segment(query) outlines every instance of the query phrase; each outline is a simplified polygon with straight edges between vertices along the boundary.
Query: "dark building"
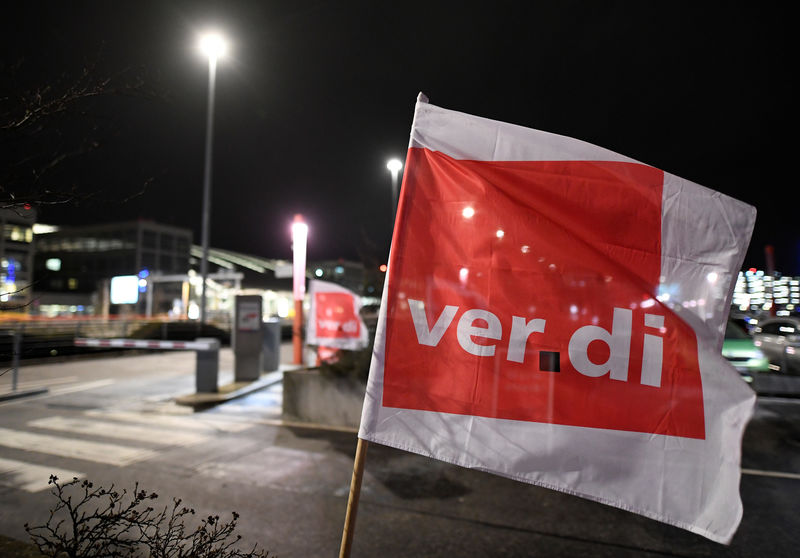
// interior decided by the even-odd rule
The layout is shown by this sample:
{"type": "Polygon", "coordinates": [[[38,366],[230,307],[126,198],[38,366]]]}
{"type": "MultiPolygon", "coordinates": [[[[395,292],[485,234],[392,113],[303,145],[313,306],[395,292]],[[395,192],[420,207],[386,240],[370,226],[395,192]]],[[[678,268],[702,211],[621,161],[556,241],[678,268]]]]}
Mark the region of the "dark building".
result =
{"type": "Polygon", "coordinates": [[[31,301],[30,285],[33,279],[33,225],[36,219],[36,211],[30,208],[19,207],[11,209],[0,209],[0,223],[2,230],[0,237],[0,309],[5,310],[22,309],[31,301]]]}
{"type": "MultiPolygon", "coordinates": [[[[36,252],[34,260],[35,288],[37,296],[32,309],[35,313],[49,314],[102,313],[109,302],[103,298],[108,290],[107,283],[111,277],[124,275],[187,274],[193,233],[186,229],[141,220],[137,221],[77,227],[64,227],[45,234],[36,234],[36,252]]],[[[176,285],[177,293],[162,293],[168,297],[172,295],[181,298],[180,285],[176,285]]]]}
{"type": "Polygon", "coordinates": [[[372,292],[368,290],[367,280],[367,276],[365,268],[362,263],[340,259],[333,260],[309,262],[308,267],[308,276],[312,278],[333,282],[341,285],[360,295],[375,296],[374,287],[372,292]]]}
{"type": "MultiPolygon", "coordinates": [[[[36,251],[29,256],[33,262],[34,296],[29,308],[31,314],[56,316],[132,314],[197,319],[202,282],[199,273],[202,248],[192,244],[191,230],[141,220],[79,227],[50,227],[45,233],[15,232],[33,238],[36,251]],[[122,301],[115,305],[111,280],[120,276],[139,276],[139,292],[136,302],[122,301]]],[[[292,297],[292,263],[287,261],[263,258],[231,251],[211,248],[209,252],[208,319],[221,324],[231,318],[235,294],[260,294],[264,299],[264,315],[290,319],[294,309],[292,297]]],[[[366,297],[375,297],[372,303],[377,304],[383,273],[373,269],[378,281],[368,282],[363,264],[342,260],[309,263],[306,276],[339,283],[366,297]]]]}

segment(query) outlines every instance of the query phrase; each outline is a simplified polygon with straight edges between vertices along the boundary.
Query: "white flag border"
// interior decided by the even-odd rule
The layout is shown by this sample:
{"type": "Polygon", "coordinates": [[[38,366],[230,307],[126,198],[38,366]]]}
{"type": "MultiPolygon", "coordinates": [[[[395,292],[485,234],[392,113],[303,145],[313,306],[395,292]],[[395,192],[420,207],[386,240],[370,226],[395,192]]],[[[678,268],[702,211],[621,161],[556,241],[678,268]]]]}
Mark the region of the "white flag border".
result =
{"type": "MultiPolygon", "coordinates": [[[[752,413],[755,395],[719,353],[735,274],[741,266],[744,253],[755,219],[755,209],[724,195],[665,173],[664,195],[665,211],[679,212],[680,217],[696,226],[697,204],[680,203],[688,189],[698,199],[710,200],[724,210],[730,233],[729,249],[715,260],[704,263],[702,274],[717,277],[714,282],[687,275],[678,256],[667,258],[663,282],[689,280],[700,288],[671,302],[670,307],[692,326],[697,335],[706,420],[706,440],[698,440],[669,436],[487,418],[386,407],[382,406],[387,290],[385,285],[359,435],[363,439],[587,498],[674,525],[722,543],[729,543],[743,515],[739,496],[741,435],[752,413]],[[644,464],[614,478],[591,476],[597,470],[620,470],[620,455],[644,464]],[[483,444],[491,438],[493,458],[474,462],[463,458],[470,448],[483,444]],[[535,456],[524,450],[525,441],[539,440],[547,452],[535,456]],[[671,486],[654,486],[653,478],[670,479],[671,486]],[[715,392],[729,395],[725,400],[708,397],[715,392]],[[682,304],[691,301],[705,300],[703,307],[682,304]],[[562,435],[571,441],[566,446],[557,442],[562,435]],[[681,501],[694,494],[697,502],[681,501]],[[510,464],[525,473],[508,470],[510,464]],[[503,439],[496,438],[498,430],[503,432],[503,439]],[[668,512],[674,507],[684,513],[668,512]]],[[[573,160],[636,161],[582,141],[442,109],[420,100],[415,111],[410,146],[440,151],[459,160],[573,160]]],[[[687,254],[697,240],[685,226],[683,231],[667,230],[661,244],[674,255],[687,254]]]]}

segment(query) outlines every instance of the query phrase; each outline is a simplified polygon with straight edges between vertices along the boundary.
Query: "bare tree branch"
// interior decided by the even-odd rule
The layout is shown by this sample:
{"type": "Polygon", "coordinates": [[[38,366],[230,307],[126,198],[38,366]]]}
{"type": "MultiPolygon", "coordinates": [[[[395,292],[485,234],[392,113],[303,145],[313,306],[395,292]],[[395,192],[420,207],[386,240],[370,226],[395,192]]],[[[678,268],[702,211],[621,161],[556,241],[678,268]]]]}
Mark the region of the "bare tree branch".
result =
{"type": "Polygon", "coordinates": [[[49,483],[56,501],[45,524],[36,526],[25,525],[26,530],[41,553],[48,557],[87,558],[118,558],[138,556],[149,556],[155,558],[270,558],[269,552],[253,547],[249,553],[234,548],[242,536],[235,534],[239,515],[232,511],[232,520],[224,523],[218,515],[204,517],[193,530],[185,523],[195,517],[195,510],[182,505],[182,501],[176,498],[159,512],[150,503],[158,498],[157,494],[140,489],[137,482],[130,494],[126,490],[118,491],[113,484],[107,489],[100,487],[95,488],[92,482],[75,478],[63,484],[52,474],[49,483]]]}
{"type": "MultiPolygon", "coordinates": [[[[103,118],[95,109],[95,101],[122,97],[152,99],[161,97],[145,87],[145,81],[140,71],[134,71],[129,68],[110,76],[101,74],[97,62],[85,66],[77,77],[71,79],[65,76],[51,83],[29,89],[0,95],[0,209],[9,209],[83,202],[97,197],[106,185],[94,186],[85,182],[74,183],[58,172],[69,163],[84,157],[101,148],[102,122],[103,118]]],[[[122,196],[124,202],[141,195],[153,178],[134,186],[135,192],[122,196]]],[[[13,74],[21,67],[22,62],[9,68],[12,77],[0,85],[4,90],[14,86],[13,74]]]]}

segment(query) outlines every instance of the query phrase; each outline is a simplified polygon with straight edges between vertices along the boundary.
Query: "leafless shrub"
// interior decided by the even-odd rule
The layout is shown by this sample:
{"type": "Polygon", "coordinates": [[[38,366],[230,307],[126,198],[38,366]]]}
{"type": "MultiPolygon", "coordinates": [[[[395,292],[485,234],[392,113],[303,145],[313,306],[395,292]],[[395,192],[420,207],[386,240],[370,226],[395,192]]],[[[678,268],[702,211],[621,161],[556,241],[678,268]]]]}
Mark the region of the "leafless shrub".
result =
{"type": "Polygon", "coordinates": [[[232,512],[232,520],[225,522],[217,515],[195,520],[195,510],[182,505],[181,499],[174,499],[171,505],[159,510],[152,505],[159,495],[140,489],[138,482],[132,491],[95,487],[92,482],[75,478],[63,484],[52,474],[49,481],[56,501],[45,524],[36,526],[25,525],[26,530],[41,553],[50,558],[270,558],[270,553],[253,547],[249,552],[234,548],[242,536],[235,534],[239,514],[232,512]],[[187,521],[195,523],[194,527],[187,525],[187,521]]]}

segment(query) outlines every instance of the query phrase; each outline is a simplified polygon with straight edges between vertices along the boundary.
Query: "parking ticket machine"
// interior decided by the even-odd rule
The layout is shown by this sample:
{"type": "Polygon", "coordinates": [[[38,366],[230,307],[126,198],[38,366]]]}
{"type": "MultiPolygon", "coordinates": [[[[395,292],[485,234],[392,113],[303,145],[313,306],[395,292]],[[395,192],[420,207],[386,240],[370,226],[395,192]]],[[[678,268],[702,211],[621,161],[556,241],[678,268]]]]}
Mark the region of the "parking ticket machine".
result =
{"type": "Polygon", "coordinates": [[[258,295],[241,295],[235,297],[235,306],[233,336],[232,340],[234,357],[234,382],[259,380],[262,368],[263,333],[262,328],[262,297],[258,295]]]}

